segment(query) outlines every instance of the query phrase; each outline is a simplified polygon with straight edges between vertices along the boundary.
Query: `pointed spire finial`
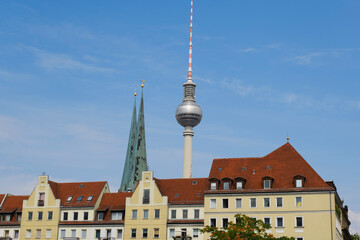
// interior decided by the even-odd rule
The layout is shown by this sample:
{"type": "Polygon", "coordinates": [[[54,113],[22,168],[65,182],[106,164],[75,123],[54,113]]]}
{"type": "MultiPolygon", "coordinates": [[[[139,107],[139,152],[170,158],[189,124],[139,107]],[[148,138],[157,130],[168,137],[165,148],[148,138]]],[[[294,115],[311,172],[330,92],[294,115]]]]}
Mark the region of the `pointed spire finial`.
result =
{"type": "Polygon", "coordinates": [[[289,138],[290,139],[288,135],[286,139],[287,139],[287,142],[289,142],[289,138]]]}
{"type": "Polygon", "coordinates": [[[141,88],[145,88],[144,87],[145,80],[143,79],[142,81],[141,88]]]}

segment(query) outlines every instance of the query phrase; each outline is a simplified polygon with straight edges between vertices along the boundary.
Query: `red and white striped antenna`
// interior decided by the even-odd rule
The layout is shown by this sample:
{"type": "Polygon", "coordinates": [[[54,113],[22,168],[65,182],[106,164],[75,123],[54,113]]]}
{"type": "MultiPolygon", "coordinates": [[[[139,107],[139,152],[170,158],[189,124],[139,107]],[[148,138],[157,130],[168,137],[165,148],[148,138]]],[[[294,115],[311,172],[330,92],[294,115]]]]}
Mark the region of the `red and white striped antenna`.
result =
{"type": "Polygon", "coordinates": [[[188,76],[187,80],[190,81],[192,81],[192,30],[193,14],[193,0],[191,0],[191,7],[190,24],[190,35],[189,52],[189,61],[188,76]]]}

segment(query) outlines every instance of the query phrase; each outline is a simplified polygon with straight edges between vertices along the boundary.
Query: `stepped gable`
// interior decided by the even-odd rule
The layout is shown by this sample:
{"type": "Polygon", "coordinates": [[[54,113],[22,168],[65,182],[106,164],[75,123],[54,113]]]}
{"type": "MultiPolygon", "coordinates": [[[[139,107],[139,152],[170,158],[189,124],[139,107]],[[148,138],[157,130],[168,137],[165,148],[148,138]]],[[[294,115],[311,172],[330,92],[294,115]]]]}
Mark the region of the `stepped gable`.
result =
{"type": "Polygon", "coordinates": [[[333,190],[335,189],[328,185],[306,161],[293,147],[290,143],[287,143],[264,157],[254,158],[240,158],[218,159],[214,159],[212,165],[209,176],[209,180],[216,179],[220,181],[225,178],[233,179],[240,177],[246,180],[245,188],[240,191],[251,191],[255,190],[266,191],[284,191],[288,190],[297,191],[324,190],[333,190]],[[299,175],[305,177],[306,181],[303,188],[294,188],[294,177],[299,175]],[[273,178],[274,181],[271,189],[262,189],[262,178],[267,176],[273,178]]]}
{"type": "Polygon", "coordinates": [[[80,182],[62,183],[58,183],[51,181],[49,181],[50,186],[54,194],[56,199],[61,199],[61,206],[66,207],[75,207],[80,206],[85,207],[90,207],[95,206],[95,204],[104,187],[107,183],[106,181],[94,182],[80,182]],[[72,196],[71,202],[67,202],[68,197],[72,196]],[[78,197],[83,196],[82,200],[78,202],[78,197]],[[87,200],[90,196],[94,196],[91,200],[87,200]]]}
{"type": "Polygon", "coordinates": [[[158,179],[154,178],[155,181],[162,195],[168,197],[168,202],[175,205],[178,204],[203,204],[204,200],[204,192],[208,187],[208,178],[193,178],[171,179],[158,179]]]}

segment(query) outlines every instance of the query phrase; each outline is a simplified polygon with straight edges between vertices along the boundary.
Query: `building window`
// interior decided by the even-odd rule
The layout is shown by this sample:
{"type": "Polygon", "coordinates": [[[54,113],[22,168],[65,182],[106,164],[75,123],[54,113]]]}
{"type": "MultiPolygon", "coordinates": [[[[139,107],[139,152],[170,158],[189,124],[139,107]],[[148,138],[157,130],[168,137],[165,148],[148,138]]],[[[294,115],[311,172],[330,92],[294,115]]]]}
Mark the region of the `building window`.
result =
{"type": "Polygon", "coordinates": [[[264,187],[263,185],[264,189],[270,189],[271,187],[271,181],[269,180],[264,180],[264,187]]]}
{"type": "Polygon", "coordinates": [[[107,239],[111,239],[111,229],[107,229],[106,232],[106,237],[107,239]]]}
{"type": "Polygon", "coordinates": [[[210,218],[210,226],[212,227],[216,227],[216,218],[210,218]]]}
{"type": "Polygon", "coordinates": [[[121,239],[122,237],[122,229],[118,229],[117,232],[117,238],[121,239]]]}
{"type": "Polygon", "coordinates": [[[222,221],[222,226],[223,228],[227,228],[228,226],[228,218],[223,218],[222,221]]]}
{"type": "Polygon", "coordinates": [[[296,187],[299,188],[303,187],[303,180],[301,179],[296,179],[296,187]]]}
{"type": "Polygon", "coordinates": [[[172,219],[176,219],[176,210],[171,210],[171,217],[172,219]]]}
{"type": "Polygon", "coordinates": [[[118,211],[113,211],[115,212],[111,212],[111,220],[122,220],[122,212],[118,211]]]}
{"type": "Polygon", "coordinates": [[[18,239],[19,237],[19,230],[14,230],[14,239],[18,239]]]}
{"type": "Polygon", "coordinates": [[[277,206],[278,207],[282,207],[283,205],[283,201],[282,197],[278,197],[276,198],[277,206]]]}
{"type": "Polygon", "coordinates": [[[40,211],[38,213],[38,220],[42,220],[43,218],[43,213],[44,212],[40,211]]]}
{"type": "Polygon", "coordinates": [[[150,201],[149,197],[150,199],[150,190],[148,189],[144,189],[143,200],[143,204],[149,204],[149,199],[150,201]]]}
{"type": "Polygon", "coordinates": [[[268,225],[271,225],[271,218],[269,217],[265,217],[264,219],[264,223],[268,225]]]}
{"type": "Polygon", "coordinates": [[[87,199],[87,201],[92,201],[92,200],[94,196],[89,196],[87,199]]]}
{"type": "Polygon", "coordinates": [[[276,227],[284,227],[283,217],[277,217],[276,220],[276,227]]]}
{"type": "Polygon", "coordinates": [[[170,238],[173,238],[175,235],[175,229],[171,229],[170,228],[169,233],[170,238]]]}
{"type": "Polygon", "coordinates": [[[64,212],[63,215],[63,219],[64,221],[68,220],[68,212],[64,212]]]}
{"type": "Polygon", "coordinates": [[[21,221],[22,217],[22,213],[17,213],[16,217],[17,221],[21,221]]]}
{"type": "Polygon", "coordinates": [[[154,238],[159,238],[159,228],[154,228],[154,238]]]}
{"type": "Polygon", "coordinates": [[[37,229],[36,232],[36,238],[39,239],[41,238],[41,229],[37,229]]]}
{"type": "Polygon", "coordinates": [[[95,236],[96,238],[100,238],[101,233],[100,229],[96,229],[95,232],[95,236]]]}
{"type": "Polygon", "coordinates": [[[39,206],[44,206],[45,193],[39,193],[38,207],[39,206]]]}
{"type": "Polygon", "coordinates": [[[186,228],[182,228],[181,231],[181,235],[183,238],[187,236],[187,229],[186,228]]]}
{"type": "Polygon", "coordinates": [[[145,209],[147,210],[143,210],[143,219],[148,219],[148,216],[149,210],[145,209]]]}
{"type": "Polygon", "coordinates": [[[230,187],[230,183],[228,182],[224,182],[223,185],[224,190],[228,190],[230,187]]]}
{"type": "Polygon", "coordinates": [[[64,229],[62,229],[60,233],[60,238],[65,238],[66,234],[66,230],[64,229]]]}
{"type": "Polygon", "coordinates": [[[216,182],[211,182],[211,190],[216,190],[217,186],[216,187],[216,182]]]}
{"type": "Polygon", "coordinates": [[[78,212],[74,212],[73,215],[73,220],[78,220],[78,212]]]}
{"type": "Polygon", "coordinates": [[[242,181],[237,181],[236,184],[236,189],[243,189],[243,185],[242,181]]]}
{"type": "Polygon", "coordinates": [[[266,208],[270,207],[270,198],[264,198],[264,207],[266,208]]]}
{"type": "Polygon", "coordinates": [[[136,238],[136,229],[131,229],[131,238],[136,238]]]}
{"type": "Polygon", "coordinates": [[[48,214],[48,220],[52,220],[53,216],[53,212],[51,211],[49,211],[48,214]]]}
{"type": "Polygon", "coordinates": [[[73,196],[69,196],[66,201],[67,202],[71,202],[72,198],[73,198],[73,196]]]}
{"type": "Polygon", "coordinates": [[[302,237],[297,237],[296,240],[304,240],[304,238],[302,237]]]}
{"type": "Polygon", "coordinates": [[[76,237],[76,229],[72,229],[71,232],[71,237],[74,238],[76,237]]]}
{"type": "Polygon", "coordinates": [[[77,201],[77,202],[81,202],[83,198],[83,196],[78,196],[77,201]]]}
{"type": "Polygon", "coordinates": [[[142,238],[147,238],[148,236],[148,229],[143,229],[142,236],[142,238]]]}
{"type": "Polygon", "coordinates": [[[84,212],[83,218],[84,220],[88,220],[88,217],[89,213],[88,212],[84,212]]]}
{"type": "Polygon", "coordinates": [[[216,199],[210,199],[210,208],[211,208],[215,209],[216,207],[216,199]]]}
{"type": "Polygon", "coordinates": [[[199,230],[196,228],[194,228],[193,231],[193,238],[197,238],[199,234],[199,230]]]}
{"type": "Polygon", "coordinates": [[[303,227],[303,217],[296,217],[295,220],[295,226],[298,227],[303,227]]]}
{"type": "Polygon", "coordinates": [[[137,219],[137,210],[132,210],[132,219],[137,219]]]}
{"type": "Polygon", "coordinates": [[[256,198],[250,198],[250,206],[251,208],[255,208],[256,206],[256,198]]]}
{"type": "Polygon", "coordinates": [[[97,220],[104,220],[104,212],[98,212],[97,216],[97,220]]]}
{"type": "Polygon", "coordinates": [[[199,219],[200,217],[200,210],[199,209],[195,209],[194,212],[194,219],[199,219]]]}
{"type": "Polygon", "coordinates": [[[81,234],[81,238],[86,238],[87,234],[87,230],[86,229],[82,229],[81,234]]]}
{"type": "Polygon", "coordinates": [[[188,217],[188,210],[184,210],[182,211],[183,213],[183,219],[187,219],[188,217]]]}
{"type": "Polygon", "coordinates": [[[228,208],[229,206],[229,200],[227,199],[222,199],[222,207],[224,208],[228,208]]]}
{"type": "Polygon", "coordinates": [[[242,206],[242,199],[241,198],[237,198],[236,200],[235,198],[235,207],[237,208],[241,208],[242,206]]]}
{"type": "Polygon", "coordinates": [[[160,209],[155,209],[154,212],[154,217],[155,219],[159,219],[160,217],[160,209]]]}
{"type": "Polygon", "coordinates": [[[28,212],[28,220],[32,220],[33,216],[33,212],[29,211],[31,212],[28,212]]]}
{"type": "Polygon", "coordinates": [[[32,230],[28,229],[26,231],[26,238],[31,238],[31,231],[32,230]]]}
{"type": "Polygon", "coordinates": [[[296,207],[301,207],[302,205],[302,197],[296,197],[295,199],[296,207]]]}

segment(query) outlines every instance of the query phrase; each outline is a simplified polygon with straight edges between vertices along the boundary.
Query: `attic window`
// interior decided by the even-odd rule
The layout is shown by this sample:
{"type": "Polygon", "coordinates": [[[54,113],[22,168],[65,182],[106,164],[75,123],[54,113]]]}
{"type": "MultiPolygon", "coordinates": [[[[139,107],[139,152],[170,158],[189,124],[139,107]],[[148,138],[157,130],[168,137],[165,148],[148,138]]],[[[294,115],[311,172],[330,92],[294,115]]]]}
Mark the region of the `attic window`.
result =
{"type": "Polygon", "coordinates": [[[84,185],[82,184],[81,183],[80,188],[83,188],[84,185]]]}
{"type": "Polygon", "coordinates": [[[266,170],[269,170],[270,168],[270,166],[268,166],[267,165],[266,170]]]}
{"type": "Polygon", "coordinates": [[[70,202],[72,200],[73,196],[69,196],[66,201],[66,202],[70,202]]]}
{"type": "Polygon", "coordinates": [[[304,187],[306,180],[306,178],[305,177],[301,175],[296,175],[298,176],[294,176],[293,179],[294,187],[299,188],[300,188],[304,187]]]}
{"type": "Polygon", "coordinates": [[[217,186],[216,182],[211,182],[211,186],[210,189],[212,190],[216,190],[217,186]]]}
{"type": "Polygon", "coordinates": [[[78,202],[82,201],[83,197],[84,196],[80,196],[77,198],[77,202],[78,202]]]}
{"type": "Polygon", "coordinates": [[[245,171],[246,169],[246,167],[242,167],[242,170],[245,171]]]}
{"type": "Polygon", "coordinates": [[[218,171],[221,172],[222,172],[222,168],[219,168],[218,171]]]}
{"type": "Polygon", "coordinates": [[[177,193],[173,196],[176,198],[179,196],[177,193]]]}
{"type": "Polygon", "coordinates": [[[94,196],[89,196],[87,199],[87,201],[92,201],[92,200],[94,196]]]}
{"type": "Polygon", "coordinates": [[[195,180],[191,183],[194,185],[198,184],[197,183],[197,181],[195,180]]]}

